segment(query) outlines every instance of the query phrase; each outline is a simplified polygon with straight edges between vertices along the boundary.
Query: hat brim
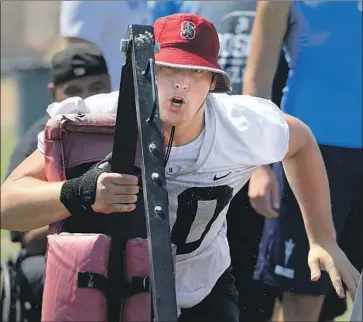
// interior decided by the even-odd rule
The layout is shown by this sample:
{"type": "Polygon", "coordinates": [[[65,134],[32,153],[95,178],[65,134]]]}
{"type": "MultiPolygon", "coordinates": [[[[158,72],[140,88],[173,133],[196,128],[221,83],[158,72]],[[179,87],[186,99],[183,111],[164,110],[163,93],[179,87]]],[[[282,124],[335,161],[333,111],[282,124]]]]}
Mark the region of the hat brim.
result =
{"type": "Polygon", "coordinates": [[[155,62],[157,65],[177,68],[186,69],[199,69],[209,71],[215,73],[216,77],[216,84],[215,89],[210,92],[219,93],[228,93],[232,91],[231,85],[231,81],[229,76],[218,64],[214,64],[211,62],[197,55],[179,48],[171,47],[161,48],[159,52],[155,54],[155,62]]]}

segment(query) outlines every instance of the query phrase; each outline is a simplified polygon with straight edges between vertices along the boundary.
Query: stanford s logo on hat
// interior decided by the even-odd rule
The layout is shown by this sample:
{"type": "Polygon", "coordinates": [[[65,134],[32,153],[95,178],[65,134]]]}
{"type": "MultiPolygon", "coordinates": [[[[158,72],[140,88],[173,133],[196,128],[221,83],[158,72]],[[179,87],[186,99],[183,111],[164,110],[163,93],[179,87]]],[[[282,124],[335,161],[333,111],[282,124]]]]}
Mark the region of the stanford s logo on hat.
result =
{"type": "Polygon", "coordinates": [[[191,40],[195,38],[196,34],[196,27],[194,23],[190,21],[185,21],[181,23],[181,30],[180,35],[183,39],[187,39],[191,40]]]}

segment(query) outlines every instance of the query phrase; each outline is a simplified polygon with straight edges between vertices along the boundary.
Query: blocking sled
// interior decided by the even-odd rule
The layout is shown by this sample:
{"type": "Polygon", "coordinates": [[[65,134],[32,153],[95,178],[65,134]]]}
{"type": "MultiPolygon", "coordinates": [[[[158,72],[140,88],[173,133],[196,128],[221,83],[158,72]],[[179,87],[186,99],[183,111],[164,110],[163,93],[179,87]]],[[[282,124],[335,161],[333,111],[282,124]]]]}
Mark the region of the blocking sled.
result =
{"type": "MultiPolygon", "coordinates": [[[[47,257],[41,321],[150,321],[151,315],[149,284],[150,268],[142,203],[142,199],[139,205],[140,211],[130,216],[132,220],[121,214],[113,214],[109,215],[90,213],[83,217],[72,216],[63,221],[50,225],[50,233],[48,240],[47,257]],[[126,233],[131,228],[132,232],[126,233]],[[131,308],[142,308],[136,310],[131,308]]],[[[45,137],[46,174],[48,181],[60,181],[80,175],[103,159],[112,148],[116,115],[84,114],[82,115],[60,115],[49,120],[46,126],[45,137]]],[[[135,167],[135,175],[139,169],[135,167]]]]}
{"type": "Polygon", "coordinates": [[[163,144],[157,110],[158,105],[153,60],[154,43],[152,26],[130,26],[127,35],[127,43],[123,43],[126,59],[122,72],[117,115],[97,114],[60,115],[50,119],[46,126],[45,135],[45,150],[46,176],[49,181],[59,181],[79,176],[103,159],[112,150],[111,170],[115,172],[133,174],[140,177],[141,187],[135,211],[130,214],[119,213],[106,215],[92,212],[80,215],[74,214],[61,222],[50,225],[42,313],[42,321],[120,321],[124,322],[149,321],[177,321],[177,315],[173,258],[175,251],[170,242],[170,231],[168,213],[168,204],[163,163],[163,144]],[[155,173],[159,174],[157,183],[152,178],[155,173]]]}

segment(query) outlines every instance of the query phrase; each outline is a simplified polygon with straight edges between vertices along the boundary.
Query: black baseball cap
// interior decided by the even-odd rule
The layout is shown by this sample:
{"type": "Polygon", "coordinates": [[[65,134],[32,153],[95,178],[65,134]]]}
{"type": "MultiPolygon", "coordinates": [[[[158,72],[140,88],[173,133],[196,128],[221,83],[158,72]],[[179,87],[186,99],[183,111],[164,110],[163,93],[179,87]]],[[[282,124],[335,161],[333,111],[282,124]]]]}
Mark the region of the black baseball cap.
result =
{"type": "Polygon", "coordinates": [[[72,80],[88,76],[93,76],[97,75],[108,74],[108,70],[106,62],[100,50],[93,44],[83,42],[81,43],[76,43],[70,44],[52,57],[51,64],[51,70],[52,80],[55,85],[59,85],[72,80]]]}

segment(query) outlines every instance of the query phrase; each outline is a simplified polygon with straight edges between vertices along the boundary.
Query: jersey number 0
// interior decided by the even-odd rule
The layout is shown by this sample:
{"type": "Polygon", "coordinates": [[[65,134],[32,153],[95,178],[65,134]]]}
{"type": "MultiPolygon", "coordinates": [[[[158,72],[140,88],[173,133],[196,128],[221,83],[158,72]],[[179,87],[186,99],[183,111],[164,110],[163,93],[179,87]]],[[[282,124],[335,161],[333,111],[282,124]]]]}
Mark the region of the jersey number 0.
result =
{"type": "Polygon", "coordinates": [[[213,187],[199,187],[189,188],[179,194],[178,199],[177,218],[171,232],[171,242],[177,246],[177,253],[178,255],[190,253],[194,251],[198,248],[214,222],[218,217],[221,212],[229,203],[233,195],[233,189],[226,185],[213,187]],[[216,201],[216,206],[214,212],[211,217],[199,239],[192,242],[187,243],[187,240],[193,225],[196,219],[199,201],[216,201]]]}

